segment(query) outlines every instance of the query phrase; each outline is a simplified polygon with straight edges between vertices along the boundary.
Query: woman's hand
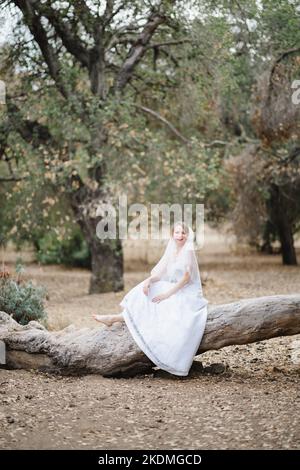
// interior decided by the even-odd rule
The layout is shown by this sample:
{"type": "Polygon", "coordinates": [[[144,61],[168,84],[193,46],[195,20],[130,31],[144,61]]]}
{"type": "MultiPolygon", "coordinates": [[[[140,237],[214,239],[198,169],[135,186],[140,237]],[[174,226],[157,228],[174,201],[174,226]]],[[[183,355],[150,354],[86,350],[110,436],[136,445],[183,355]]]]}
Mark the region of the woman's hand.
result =
{"type": "Polygon", "coordinates": [[[163,293],[156,296],[152,299],[152,302],[154,302],[158,303],[163,300],[164,300],[171,296],[170,295],[167,291],[166,293],[163,293]]]}
{"type": "Polygon", "coordinates": [[[143,284],[143,291],[146,296],[148,296],[149,292],[150,284],[150,280],[148,279],[146,279],[143,284]]]}

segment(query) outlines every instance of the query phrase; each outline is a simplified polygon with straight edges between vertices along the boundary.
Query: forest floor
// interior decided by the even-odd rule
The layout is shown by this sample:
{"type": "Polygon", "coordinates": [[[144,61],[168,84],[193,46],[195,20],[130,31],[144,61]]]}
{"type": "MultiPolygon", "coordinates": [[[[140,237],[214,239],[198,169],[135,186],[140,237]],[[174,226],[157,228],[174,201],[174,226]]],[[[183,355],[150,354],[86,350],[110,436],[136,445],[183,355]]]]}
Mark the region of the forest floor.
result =
{"type": "MultiPolygon", "coordinates": [[[[106,378],[95,375],[80,377],[61,377],[32,371],[0,369],[0,449],[7,449],[148,449],[300,449],[300,335],[292,337],[283,337],[243,346],[231,346],[218,351],[211,351],[197,357],[188,377],[178,377],[158,369],[149,374],[139,375],[133,378],[106,378]],[[224,367],[208,369],[214,363],[221,363],[224,367]]],[[[300,266],[292,267],[282,266],[280,255],[236,254],[220,251],[202,253],[200,265],[205,297],[213,304],[227,303],[238,299],[268,295],[300,293],[300,266]]],[[[93,313],[116,313],[121,311],[119,304],[125,293],[149,274],[146,268],[125,272],[125,287],[124,292],[87,295],[90,275],[86,269],[70,269],[60,266],[43,266],[27,261],[24,277],[47,286],[49,298],[46,305],[50,329],[60,329],[72,323],[78,326],[104,327],[90,318],[93,313]]]]}

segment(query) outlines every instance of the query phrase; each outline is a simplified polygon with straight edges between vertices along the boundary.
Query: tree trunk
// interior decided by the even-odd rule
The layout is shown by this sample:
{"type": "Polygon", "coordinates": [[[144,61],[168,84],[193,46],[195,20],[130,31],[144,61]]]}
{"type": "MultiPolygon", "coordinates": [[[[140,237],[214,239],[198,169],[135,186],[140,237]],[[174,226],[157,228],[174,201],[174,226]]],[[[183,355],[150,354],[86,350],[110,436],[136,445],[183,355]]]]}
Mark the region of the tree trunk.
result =
{"type": "Polygon", "coordinates": [[[283,264],[288,265],[297,265],[296,250],[295,252],[294,241],[292,231],[286,215],[285,211],[283,211],[278,215],[279,219],[278,228],[281,246],[283,264]]]}
{"type": "Polygon", "coordinates": [[[69,183],[71,187],[74,182],[78,184],[78,189],[75,191],[71,189],[69,201],[77,222],[81,228],[91,252],[91,262],[92,272],[89,290],[89,294],[110,292],[112,291],[116,292],[124,289],[123,272],[123,257],[122,242],[118,237],[113,240],[108,239],[104,240],[98,239],[96,230],[98,222],[102,219],[102,215],[97,215],[97,211],[103,202],[111,202],[110,194],[105,194],[99,182],[100,189],[93,190],[82,182],[79,177],[73,176],[69,183]]]}
{"type": "Polygon", "coordinates": [[[263,242],[260,248],[260,251],[263,253],[269,254],[273,254],[272,239],[273,234],[272,230],[273,228],[273,224],[269,221],[271,220],[267,220],[265,224],[265,226],[263,236],[263,242]]]}
{"type": "Polygon", "coordinates": [[[277,185],[273,184],[272,183],[271,188],[272,220],[277,230],[281,246],[281,249],[283,264],[288,265],[297,265],[297,259],[294,244],[293,234],[290,220],[288,214],[288,206],[285,200],[283,195],[281,194],[280,189],[277,185]]]}
{"type": "MultiPolygon", "coordinates": [[[[102,326],[93,328],[76,329],[73,324],[58,332],[49,332],[37,322],[31,322],[25,326],[20,325],[4,312],[0,312],[0,338],[6,345],[6,366],[13,368],[26,368],[70,374],[98,373],[104,376],[130,376],[151,371],[154,364],[149,359],[138,347],[127,328],[126,323],[116,323],[110,328],[102,326]]],[[[300,334],[300,294],[282,295],[247,299],[223,305],[209,305],[209,312],[205,331],[197,354],[235,344],[246,344],[281,336],[300,334]]]]}
{"type": "Polygon", "coordinates": [[[109,292],[113,291],[116,292],[124,289],[123,272],[123,258],[122,245],[120,240],[107,241],[102,243],[97,239],[93,239],[90,243],[91,254],[92,258],[92,273],[89,290],[89,294],[109,292]]]}

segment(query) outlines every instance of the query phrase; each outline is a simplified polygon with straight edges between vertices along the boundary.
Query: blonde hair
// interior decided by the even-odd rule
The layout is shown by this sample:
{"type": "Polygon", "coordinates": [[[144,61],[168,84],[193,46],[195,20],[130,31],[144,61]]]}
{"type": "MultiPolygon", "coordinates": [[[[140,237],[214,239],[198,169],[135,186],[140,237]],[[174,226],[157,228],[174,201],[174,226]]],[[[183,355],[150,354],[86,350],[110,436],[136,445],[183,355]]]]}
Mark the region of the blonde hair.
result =
{"type": "Polygon", "coordinates": [[[189,228],[187,224],[184,222],[181,221],[174,223],[171,230],[171,235],[173,238],[174,232],[175,227],[180,226],[181,226],[185,233],[188,234],[189,232],[189,228]]]}

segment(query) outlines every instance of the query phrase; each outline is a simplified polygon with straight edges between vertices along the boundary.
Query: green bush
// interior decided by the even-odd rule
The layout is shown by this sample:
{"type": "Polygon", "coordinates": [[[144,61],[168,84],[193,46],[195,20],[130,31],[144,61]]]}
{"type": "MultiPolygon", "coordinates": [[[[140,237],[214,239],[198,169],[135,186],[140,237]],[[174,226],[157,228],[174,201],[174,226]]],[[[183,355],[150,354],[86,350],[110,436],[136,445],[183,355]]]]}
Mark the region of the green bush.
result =
{"type": "Polygon", "coordinates": [[[0,280],[0,310],[1,310],[11,315],[14,320],[23,325],[24,325],[33,320],[40,321],[44,323],[46,322],[47,315],[44,309],[43,301],[46,295],[46,288],[42,286],[34,286],[31,280],[26,283],[22,282],[18,282],[9,278],[4,278],[0,280]]]}
{"type": "Polygon", "coordinates": [[[37,260],[43,264],[63,264],[67,266],[91,268],[91,257],[89,248],[80,231],[75,231],[72,235],[70,239],[59,240],[53,232],[46,234],[38,243],[39,247],[36,256],[37,260]]]}

